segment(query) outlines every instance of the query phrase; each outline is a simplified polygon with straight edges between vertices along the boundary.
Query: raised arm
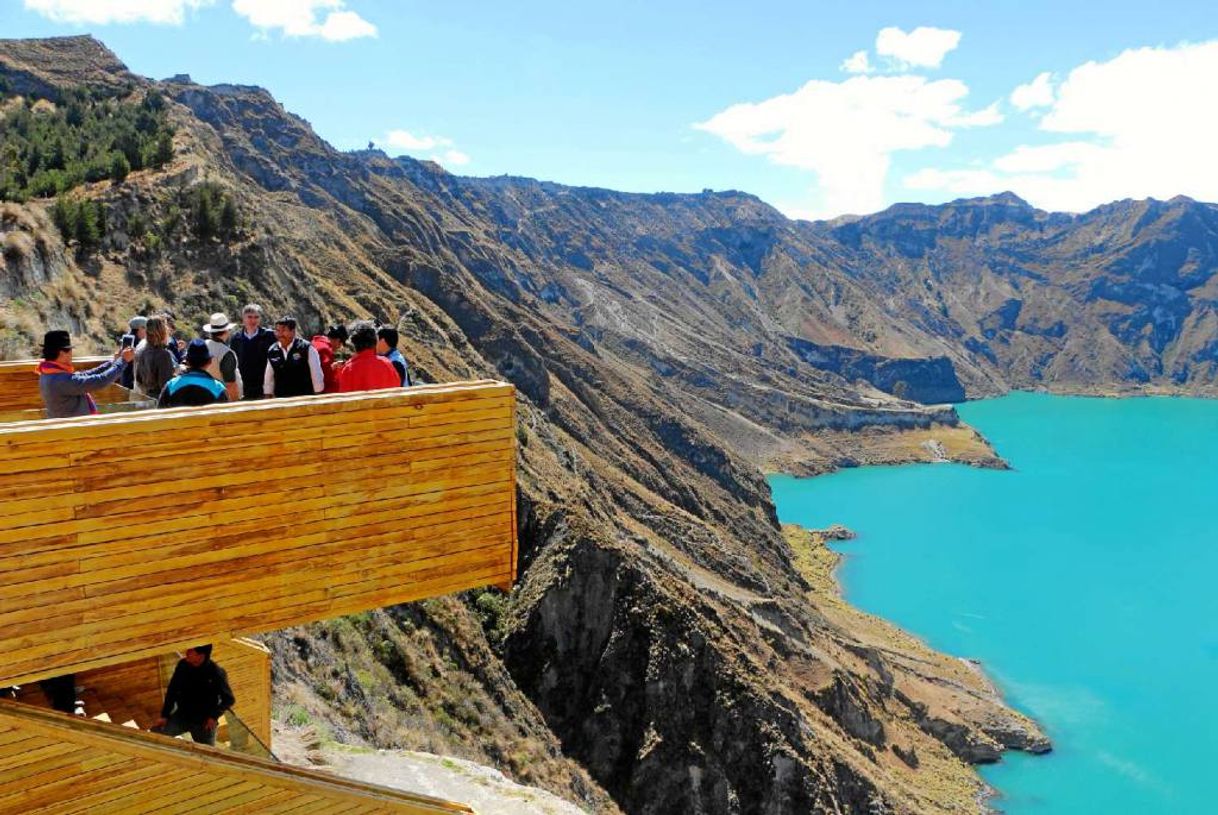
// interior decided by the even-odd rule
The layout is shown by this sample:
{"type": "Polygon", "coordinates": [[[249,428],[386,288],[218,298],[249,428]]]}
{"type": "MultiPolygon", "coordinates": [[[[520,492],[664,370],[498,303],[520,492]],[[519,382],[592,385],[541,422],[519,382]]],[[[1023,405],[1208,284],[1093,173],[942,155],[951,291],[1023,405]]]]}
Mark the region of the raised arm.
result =
{"type": "Polygon", "coordinates": [[[66,395],[79,396],[104,388],[118,380],[127,364],[120,358],[116,358],[87,371],[75,373],[59,386],[60,392],[66,395]]]}

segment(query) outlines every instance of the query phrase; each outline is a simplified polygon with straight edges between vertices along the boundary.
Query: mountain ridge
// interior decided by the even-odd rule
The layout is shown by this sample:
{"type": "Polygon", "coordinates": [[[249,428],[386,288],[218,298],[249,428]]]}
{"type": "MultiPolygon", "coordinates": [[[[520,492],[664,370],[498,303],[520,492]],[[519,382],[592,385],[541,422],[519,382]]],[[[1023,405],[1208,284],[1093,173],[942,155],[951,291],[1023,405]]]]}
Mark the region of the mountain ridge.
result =
{"type": "MultiPolygon", "coordinates": [[[[95,250],[62,238],[49,221],[50,200],[0,204],[6,352],[25,353],[46,323],[63,324],[102,348],[136,304],[202,315],[255,298],[313,324],[359,316],[390,317],[423,379],[499,376],[518,385],[520,584],[510,596],[477,592],[271,636],[280,703],[305,707],[345,740],[460,754],[605,812],[980,812],[982,784],[962,762],[994,761],[1005,748],[1045,750],[1049,742],[968,665],[864,625],[799,565],[823,554],[823,542],[791,542],[779,526],[762,467],[812,472],[868,461],[934,460],[944,447],[975,463],[996,464],[995,456],[948,407],[921,405],[910,394],[988,395],[1016,387],[1117,390],[1159,387],[1208,393],[1215,369],[1193,360],[1214,342],[1210,212],[1187,204],[1122,208],[1070,227],[1046,217],[1034,244],[993,211],[1020,208],[1010,200],[937,212],[959,233],[928,236],[928,221],[865,216],[845,224],[793,222],[753,196],[611,194],[533,182],[464,180],[428,163],[334,150],[264,91],[231,85],[218,92],[177,76],[162,82],[100,76],[112,55],[58,76],[130,94],[162,93],[177,131],[170,165],[70,191],[105,204],[105,233],[95,250]],[[235,201],[241,216],[235,235],[202,237],[182,226],[182,208],[201,185],[214,185],[235,201]],[[1169,377],[1177,360],[1189,366],[1182,382],[1169,377]]],[[[0,41],[0,78],[49,76],[46,60],[87,63],[98,51],[76,41],[33,46],[0,41]]]]}

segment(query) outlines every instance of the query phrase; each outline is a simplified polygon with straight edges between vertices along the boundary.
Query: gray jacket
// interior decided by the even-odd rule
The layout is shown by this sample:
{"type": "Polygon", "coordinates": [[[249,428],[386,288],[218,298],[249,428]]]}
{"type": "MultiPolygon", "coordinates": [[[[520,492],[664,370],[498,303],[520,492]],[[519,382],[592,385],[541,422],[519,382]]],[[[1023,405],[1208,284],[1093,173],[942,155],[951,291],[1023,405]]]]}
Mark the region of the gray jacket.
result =
{"type": "Polygon", "coordinates": [[[107,362],[88,371],[71,373],[54,363],[45,361],[38,366],[40,390],[48,418],[63,418],[87,415],[97,412],[95,403],[89,393],[102,389],[118,380],[127,364],[119,358],[107,362]]]}

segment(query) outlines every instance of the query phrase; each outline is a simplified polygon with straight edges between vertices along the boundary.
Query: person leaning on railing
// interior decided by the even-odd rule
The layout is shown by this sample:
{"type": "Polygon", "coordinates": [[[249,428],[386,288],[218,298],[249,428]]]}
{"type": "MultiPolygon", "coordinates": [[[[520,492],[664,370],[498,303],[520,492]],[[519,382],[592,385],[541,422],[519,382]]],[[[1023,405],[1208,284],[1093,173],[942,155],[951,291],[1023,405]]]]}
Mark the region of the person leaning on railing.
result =
{"type": "Polygon", "coordinates": [[[188,648],[175,668],[168,686],[160,717],[150,730],[174,737],[188,731],[195,742],[214,746],[219,717],[236,703],[225,670],[211,660],[212,646],[208,644],[188,648]]]}
{"type": "Polygon", "coordinates": [[[136,390],[153,398],[157,398],[168,381],[175,375],[177,368],[177,360],[168,347],[169,335],[168,326],[163,317],[155,316],[148,319],[146,329],[146,340],[136,349],[134,365],[136,390]]]}
{"type": "Polygon", "coordinates": [[[135,350],[130,347],[120,348],[111,360],[86,372],[76,372],[72,364],[73,348],[69,332],[61,330],[52,330],[45,333],[42,351],[42,360],[36,368],[39,378],[39,387],[48,418],[65,418],[99,413],[97,405],[91,393],[102,389],[116,382],[133,359],[135,350]]]}

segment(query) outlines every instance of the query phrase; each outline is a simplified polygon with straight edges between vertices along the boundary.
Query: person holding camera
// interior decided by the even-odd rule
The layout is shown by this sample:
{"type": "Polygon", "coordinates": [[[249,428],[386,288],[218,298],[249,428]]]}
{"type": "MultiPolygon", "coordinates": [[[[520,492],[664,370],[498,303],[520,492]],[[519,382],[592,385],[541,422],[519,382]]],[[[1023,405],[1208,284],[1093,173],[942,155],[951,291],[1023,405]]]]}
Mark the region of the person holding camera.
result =
{"type": "Polygon", "coordinates": [[[129,345],[121,346],[112,359],[86,372],[76,372],[72,364],[73,348],[69,332],[62,330],[54,330],[45,332],[42,351],[42,360],[36,368],[40,390],[48,418],[65,418],[99,413],[97,403],[91,394],[117,382],[134,357],[134,348],[129,345]]]}

